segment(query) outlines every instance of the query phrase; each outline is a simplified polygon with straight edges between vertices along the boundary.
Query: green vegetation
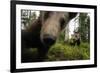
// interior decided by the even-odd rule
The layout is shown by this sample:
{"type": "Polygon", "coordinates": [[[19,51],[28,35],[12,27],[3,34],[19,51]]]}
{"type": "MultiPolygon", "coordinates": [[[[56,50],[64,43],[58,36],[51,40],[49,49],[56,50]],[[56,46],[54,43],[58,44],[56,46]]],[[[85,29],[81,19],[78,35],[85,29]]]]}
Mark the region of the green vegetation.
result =
{"type": "Polygon", "coordinates": [[[79,30],[81,36],[81,40],[84,42],[90,42],[90,16],[86,13],[80,13],[79,18],[79,26],[78,30],[79,30]]]}
{"type": "MultiPolygon", "coordinates": [[[[89,43],[85,43],[81,42],[80,46],[74,45],[76,46],[71,46],[71,45],[67,43],[67,44],[63,42],[58,42],[54,44],[49,50],[49,51],[47,55],[49,57],[44,61],[60,61],[75,60],[85,60],[90,59],[90,48],[89,43]]],[[[32,61],[36,58],[37,54],[37,49],[33,48],[35,49],[31,48],[29,49],[31,50],[25,51],[27,52],[23,54],[27,54],[28,53],[26,60],[32,61]]]]}
{"type": "Polygon", "coordinates": [[[79,46],[71,46],[70,44],[62,43],[57,43],[51,47],[48,53],[48,59],[46,60],[51,61],[55,61],[68,60],[85,60],[90,58],[90,47],[88,43],[81,43],[81,45],[79,46]]]}

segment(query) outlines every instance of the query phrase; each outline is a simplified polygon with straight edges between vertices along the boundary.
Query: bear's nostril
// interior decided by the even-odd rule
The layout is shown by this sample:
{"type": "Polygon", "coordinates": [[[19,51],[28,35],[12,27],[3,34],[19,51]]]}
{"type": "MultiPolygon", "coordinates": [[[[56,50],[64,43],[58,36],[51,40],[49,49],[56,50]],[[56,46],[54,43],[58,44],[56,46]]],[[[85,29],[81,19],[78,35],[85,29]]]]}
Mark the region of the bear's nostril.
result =
{"type": "Polygon", "coordinates": [[[54,44],[55,43],[55,39],[48,37],[47,37],[43,39],[44,44],[48,46],[50,46],[54,44]]]}

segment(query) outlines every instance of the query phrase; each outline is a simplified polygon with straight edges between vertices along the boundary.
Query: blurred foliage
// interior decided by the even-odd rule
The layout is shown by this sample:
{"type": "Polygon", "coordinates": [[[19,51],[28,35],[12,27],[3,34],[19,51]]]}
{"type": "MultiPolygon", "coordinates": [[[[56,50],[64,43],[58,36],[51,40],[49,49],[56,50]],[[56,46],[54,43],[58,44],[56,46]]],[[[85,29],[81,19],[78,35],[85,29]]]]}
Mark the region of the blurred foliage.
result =
{"type": "MultiPolygon", "coordinates": [[[[63,42],[56,42],[49,50],[49,51],[47,55],[49,57],[44,61],[60,61],[75,60],[85,60],[90,59],[90,47],[89,43],[87,43],[81,42],[80,46],[74,45],[76,46],[73,46],[68,43],[67,44],[63,42]]],[[[25,59],[24,60],[32,62],[33,61],[34,61],[37,55],[37,49],[35,48],[30,48],[30,50],[25,50],[27,51],[23,54],[28,56],[24,58],[27,58],[25,59]]]]}
{"type": "Polygon", "coordinates": [[[90,18],[88,14],[86,13],[80,13],[79,18],[79,30],[81,37],[81,38],[83,42],[89,42],[90,40],[90,18]]]}
{"type": "Polygon", "coordinates": [[[46,60],[51,61],[55,61],[68,60],[85,60],[90,58],[90,48],[89,43],[81,43],[81,45],[79,46],[71,46],[70,44],[62,43],[55,43],[57,44],[53,45],[49,51],[48,55],[48,59],[46,60]]]}
{"type": "Polygon", "coordinates": [[[57,39],[58,44],[59,43],[63,43],[63,42],[65,39],[65,31],[62,31],[57,39]]]}
{"type": "Polygon", "coordinates": [[[36,20],[36,18],[37,16],[35,11],[23,9],[21,11],[21,25],[23,26],[24,24],[24,28],[27,28],[27,26],[31,25],[34,20],[36,20]]]}

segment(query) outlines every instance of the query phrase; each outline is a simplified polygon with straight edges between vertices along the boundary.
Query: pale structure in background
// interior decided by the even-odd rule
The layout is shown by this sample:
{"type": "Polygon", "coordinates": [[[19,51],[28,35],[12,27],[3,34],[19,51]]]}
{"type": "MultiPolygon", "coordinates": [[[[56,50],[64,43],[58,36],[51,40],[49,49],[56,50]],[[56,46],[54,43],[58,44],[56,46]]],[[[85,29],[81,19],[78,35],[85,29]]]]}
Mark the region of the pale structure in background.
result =
{"type": "Polygon", "coordinates": [[[78,19],[79,14],[77,14],[77,16],[69,22],[65,29],[65,41],[66,41],[72,37],[70,36],[74,34],[74,30],[76,30],[79,26],[79,17],[78,19]]]}

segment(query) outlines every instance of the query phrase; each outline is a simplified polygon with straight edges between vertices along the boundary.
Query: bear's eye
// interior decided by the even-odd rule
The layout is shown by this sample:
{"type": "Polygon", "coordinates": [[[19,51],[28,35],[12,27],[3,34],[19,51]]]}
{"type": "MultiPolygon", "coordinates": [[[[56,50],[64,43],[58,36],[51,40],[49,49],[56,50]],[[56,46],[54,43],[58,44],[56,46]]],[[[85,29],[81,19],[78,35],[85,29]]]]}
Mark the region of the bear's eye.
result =
{"type": "Polygon", "coordinates": [[[60,19],[60,23],[61,29],[63,27],[65,23],[65,19],[63,18],[60,19]]]}

